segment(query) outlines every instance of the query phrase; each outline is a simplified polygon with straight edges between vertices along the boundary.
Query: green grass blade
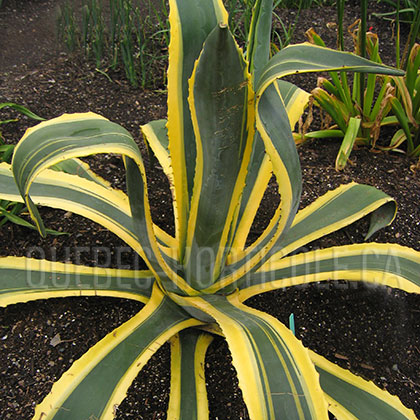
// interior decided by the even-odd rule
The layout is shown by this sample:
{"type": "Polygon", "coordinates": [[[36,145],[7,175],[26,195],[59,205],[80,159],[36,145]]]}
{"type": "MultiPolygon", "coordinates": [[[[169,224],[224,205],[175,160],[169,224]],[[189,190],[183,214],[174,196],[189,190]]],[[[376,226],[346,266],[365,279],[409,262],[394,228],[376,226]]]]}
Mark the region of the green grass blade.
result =
{"type": "Polygon", "coordinates": [[[398,120],[406,136],[408,144],[407,150],[409,154],[413,152],[415,147],[414,146],[409,120],[405,111],[400,101],[396,98],[391,98],[390,102],[392,109],[398,120]]]}
{"type": "Polygon", "coordinates": [[[33,119],[40,121],[44,120],[45,119],[41,117],[31,111],[27,108],[21,105],[15,103],[9,102],[3,102],[5,103],[0,103],[0,109],[7,107],[9,107],[21,113],[22,114],[27,116],[33,119]]]}

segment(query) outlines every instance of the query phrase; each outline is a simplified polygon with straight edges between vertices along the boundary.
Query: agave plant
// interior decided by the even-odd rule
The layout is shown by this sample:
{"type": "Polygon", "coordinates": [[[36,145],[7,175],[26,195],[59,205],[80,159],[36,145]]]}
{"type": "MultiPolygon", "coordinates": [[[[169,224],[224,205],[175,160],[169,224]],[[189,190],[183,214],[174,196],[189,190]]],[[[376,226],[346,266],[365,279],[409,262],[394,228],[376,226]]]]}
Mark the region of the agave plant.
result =
{"type": "Polygon", "coordinates": [[[10,257],[1,259],[1,305],[60,296],[101,295],[129,298],[146,304],[138,313],[94,345],[64,373],[35,411],[35,419],[62,419],[113,418],[133,379],[157,350],[170,339],[171,345],[171,382],[168,419],[205,419],[209,417],[204,372],[204,357],[214,334],[226,338],[250,419],[328,419],[328,410],[341,419],[355,418],[414,419],[414,413],[403,406],[397,398],[306,349],[287,327],[270,315],[246,306],[243,301],[254,295],[287,286],[335,278],[372,282],[419,293],[420,253],[397,245],[377,244],[343,246],[291,256],[301,245],[349,224],[372,212],[369,235],[392,221],[396,209],[392,199],[373,187],[351,183],[332,191],[297,213],[301,190],[301,172],[290,126],[299,116],[309,95],[289,83],[277,81],[280,76],[306,71],[347,69],[394,74],[394,70],[352,55],[307,44],[290,46],[269,59],[271,0],[257,0],[246,53],[239,49],[227,27],[228,17],[221,0],[170,0],[171,43],[168,76],[168,119],[151,122],[141,129],[169,180],[173,198],[175,235],[165,232],[152,222],[143,160],[135,142],[125,129],[94,113],[64,115],[29,129],[17,146],[11,166],[3,164],[0,169],[0,193],[5,198],[25,201],[42,235],[45,229],[36,204],[65,209],[92,219],[118,235],[140,255],[149,268],[143,271],[96,268],[39,260],[10,257]],[[47,168],[64,160],[108,152],[122,154],[126,168],[127,194],[115,190],[82,164],[76,174],[52,172],[47,168]],[[268,226],[256,240],[249,244],[247,239],[255,214],[273,172],[281,199],[268,226]]]}

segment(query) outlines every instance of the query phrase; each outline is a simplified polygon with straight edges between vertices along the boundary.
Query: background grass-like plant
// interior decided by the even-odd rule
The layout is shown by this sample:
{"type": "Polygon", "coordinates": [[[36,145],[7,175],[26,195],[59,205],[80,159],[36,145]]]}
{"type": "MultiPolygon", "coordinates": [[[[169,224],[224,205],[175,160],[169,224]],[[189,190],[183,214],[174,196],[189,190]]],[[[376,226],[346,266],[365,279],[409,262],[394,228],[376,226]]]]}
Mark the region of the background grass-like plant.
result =
{"type": "MultiPolygon", "coordinates": [[[[401,53],[400,18],[400,1],[394,2],[388,0],[385,2],[395,8],[391,13],[384,13],[384,17],[394,16],[395,36],[395,62],[397,67],[407,71],[407,75],[402,77],[356,74],[350,78],[343,72],[329,72],[329,78],[319,78],[317,88],[312,91],[314,103],[321,108],[327,117],[322,119],[325,123],[319,131],[306,133],[311,121],[310,116],[301,133],[295,137],[299,143],[309,138],[324,138],[339,137],[343,139],[336,161],[336,170],[344,169],[354,145],[362,145],[381,150],[395,150],[406,141],[407,147],[397,150],[406,152],[414,157],[420,154],[419,137],[419,93],[420,80],[418,73],[420,58],[418,54],[418,46],[415,42],[419,35],[420,21],[420,0],[412,10],[408,33],[403,51],[401,53]],[[377,144],[383,126],[395,126],[395,133],[387,144],[377,144]]],[[[363,57],[368,57],[374,62],[383,63],[379,53],[379,40],[377,35],[367,31],[367,0],[360,0],[360,19],[349,27],[354,41],[354,53],[363,57]]],[[[344,0],[337,0],[337,45],[340,50],[344,50],[344,0]]],[[[310,42],[321,46],[325,43],[314,30],[310,29],[307,33],[310,42]]]]}
{"type": "MultiPolygon", "coordinates": [[[[109,75],[108,71],[122,70],[131,85],[152,88],[164,86],[165,69],[167,64],[169,41],[168,10],[165,0],[161,0],[158,6],[150,0],[139,1],[121,0],[109,0],[108,5],[99,0],[86,0],[79,11],[68,1],[61,6],[57,24],[58,39],[71,52],[81,50],[88,59],[94,61],[97,69],[109,75]]],[[[302,9],[322,4],[326,5],[332,2],[328,0],[276,0],[273,9],[272,52],[277,52],[291,43],[294,31],[302,9]],[[295,17],[289,24],[285,23],[277,12],[281,8],[296,9],[295,17]]],[[[239,44],[245,47],[249,32],[251,18],[255,0],[226,0],[227,7],[232,11],[229,17],[229,25],[239,44]]]]}
{"type": "Polygon", "coordinates": [[[87,59],[94,61],[96,67],[100,72],[104,72],[109,76],[108,71],[122,70],[130,84],[135,87],[139,86],[153,88],[158,87],[164,83],[164,69],[167,58],[167,50],[169,43],[167,13],[166,5],[163,0],[158,12],[156,7],[150,2],[145,3],[133,2],[129,0],[110,0],[108,5],[103,6],[101,0],[86,0],[80,10],[75,10],[71,2],[66,2],[60,9],[57,25],[59,41],[65,44],[68,50],[72,52],[82,50],[87,59]]]}

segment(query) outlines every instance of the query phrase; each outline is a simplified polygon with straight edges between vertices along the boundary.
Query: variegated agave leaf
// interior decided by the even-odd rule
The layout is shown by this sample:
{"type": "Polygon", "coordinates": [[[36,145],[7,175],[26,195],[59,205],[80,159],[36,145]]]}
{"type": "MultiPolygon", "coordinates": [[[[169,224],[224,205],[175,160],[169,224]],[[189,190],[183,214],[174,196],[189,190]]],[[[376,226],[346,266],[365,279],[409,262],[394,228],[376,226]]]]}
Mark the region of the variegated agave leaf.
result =
{"type": "Polygon", "coordinates": [[[277,78],[296,72],[343,69],[393,74],[393,69],[354,56],[305,44],[288,47],[269,60],[268,53],[272,3],[268,0],[257,0],[246,54],[238,47],[227,26],[227,14],[220,0],[170,0],[171,43],[168,76],[168,118],[143,125],[142,132],[169,180],[173,199],[175,234],[171,236],[152,222],[143,160],[135,141],[125,129],[94,113],[64,115],[29,129],[16,148],[12,165],[0,165],[0,196],[26,203],[41,234],[46,231],[36,205],[69,210],[95,221],[123,239],[146,262],[146,271],[106,269],[11,257],[1,259],[0,301],[3,305],[50,297],[100,294],[137,300],[146,304],[136,315],[90,348],[55,384],[35,412],[35,419],[112,419],[131,382],[153,354],[169,339],[171,346],[171,392],[167,418],[204,420],[209,417],[203,364],[205,355],[214,334],[221,335],[227,340],[250,419],[328,419],[329,408],[339,418],[372,418],[371,412],[386,413],[388,419],[415,418],[397,399],[309,352],[284,325],[271,316],[246,306],[243,301],[255,294],[287,286],[334,278],[369,281],[401,288],[410,292],[419,292],[420,255],[416,252],[396,245],[368,245],[346,246],[295,256],[290,253],[307,243],[372,213],[370,234],[392,222],[397,207],[391,198],[372,187],[352,183],[330,192],[297,213],[302,185],[299,161],[290,128],[301,114],[308,94],[277,78]],[[114,189],[77,160],[72,161],[70,173],[50,171],[50,167],[70,159],[110,152],[123,155],[127,180],[127,195],[114,189]],[[251,245],[246,242],[255,214],[272,174],[276,177],[281,201],[266,229],[251,245]],[[369,401],[369,412],[364,409],[353,401],[369,401]],[[67,278],[66,287],[56,281],[58,276],[67,278]],[[391,253],[393,264],[384,264],[391,253]]]}

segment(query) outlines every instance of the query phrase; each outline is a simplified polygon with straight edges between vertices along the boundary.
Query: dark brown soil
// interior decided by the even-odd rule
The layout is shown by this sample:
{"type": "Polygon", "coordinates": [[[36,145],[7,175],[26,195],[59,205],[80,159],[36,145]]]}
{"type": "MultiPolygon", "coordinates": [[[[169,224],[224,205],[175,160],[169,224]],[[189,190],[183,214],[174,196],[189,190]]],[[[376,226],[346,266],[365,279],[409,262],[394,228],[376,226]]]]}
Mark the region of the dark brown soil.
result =
{"type": "MultiPolygon", "coordinates": [[[[291,288],[258,296],[246,303],[268,312],[287,324],[290,313],[295,315],[297,336],[307,346],[395,394],[420,417],[420,297],[399,291],[345,282],[326,282],[322,284],[291,288]]],[[[0,102],[11,101],[26,105],[43,117],[50,118],[66,112],[97,112],[126,127],[141,144],[139,125],[166,115],[165,93],[130,88],[119,73],[112,74],[112,83],[78,56],[70,56],[60,51],[55,41],[54,17],[59,1],[45,0],[5,0],[0,12],[0,102]]],[[[5,419],[30,419],[35,405],[48,393],[53,382],[92,345],[139,310],[142,305],[125,300],[91,297],[58,299],[13,305],[0,310],[0,418],[5,419]]],[[[415,162],[400,154],[375,154],[366,149],[354,150],[351,163],[341,174],[334,171],[334,160],[340,144],[332,140],[305,143],[299,150],[304,178],[302,208],[328,190],[353,180],[377,186],[396,199],[399,205],[398,216],[391,226],[374,235],[372,241],[398,243],[420,250],[419,175],[409,169],[415,162]]],[[[117,266],[121,264],[135,267],[139,260],[127,250],[122,261],[117,255],[124,243],[104,229],[75,215],[43,208],[43,216],[48,226],[70,234],[41,240],[36,232],[7,223],[0,231],[1,255],[29,255],[78,263],[117,266]],[[81,246],[90,247],[81,253],[81,246]]],[[[169,348],[167,344],[152,358],[147,367],[136,379],[119,409],[118,418],[164,419],[169,393],[169,348]]],[[[223,340],[216,339],[209,350],[206,362],[211,419],[248,419],[227,347],[223,340]]],[[[168,231],[172,229],[169,191],[161,172],[153,165],[148,165],[153,217],[157,223],[168,231]]],[[[295,41],[302,41],[304,31],[313,25],[329,44],[334,47],[335,33],[325,25],[335,20],[335,9],[323,8],[303,12],[295,33],[295,41]]],[[[309,245],[306,249],[361,242],[368,222],[363,220],[309,245]]],[[[119,156],[105,156],[100,159],[90,159],[90,163],[117,186],[124,189],[123,166],[119,156]]],[[[385,42],[382,53],[384,62],[391,65],[394,61],[391,25],[372,17],[369,23],[385,42]]],[[[3,126],[3,134],[7,142],[15,143],[33,122],[23,117],[18,123],[3,126]]],[[[358,15],[357,2],[347,2],[346,23],[350,24],[358,15]]],[[[260,214],[261,225],[270,213],[273,197],[269,194],[260,214]]],[[[313,78],[300,79],[308,91],[316,85],[313,78]]],[[[293,16],[291,11],[281,13],[284,20],[293,16]]],[[[0,118],[12,115],[5,111],[0,118]]]]}

